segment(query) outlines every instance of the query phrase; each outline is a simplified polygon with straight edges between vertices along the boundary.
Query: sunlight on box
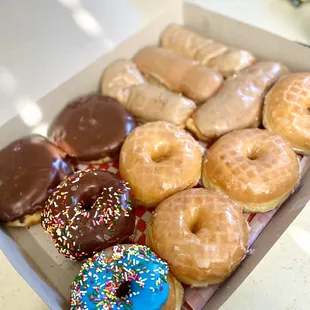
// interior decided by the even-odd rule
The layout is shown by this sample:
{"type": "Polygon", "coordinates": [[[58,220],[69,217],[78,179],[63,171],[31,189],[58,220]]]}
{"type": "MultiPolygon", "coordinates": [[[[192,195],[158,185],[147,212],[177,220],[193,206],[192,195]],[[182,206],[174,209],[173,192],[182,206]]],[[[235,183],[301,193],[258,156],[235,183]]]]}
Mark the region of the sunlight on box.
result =
{"type": "Polygon", "coordinates": [[[34,126],[40,123],[42,119],[43,116],[41,110],[36,102],[32,100],[27,98],[19,99],[16,103],[16,107],[19,114],[21,118],[26,125],[30,127],[34,126]]]}
{"type": "Polygon", "coordinates": [[[73,11],[73,17],[77,25],[86,33],[91,36],[99,36],[102,30],[101,27],[97,21],[92,15],[91,13],[84,9],[78,9],[73,11]]]}
{"type": "Polygon", "coordinates": [[[69,8],[74,9],[81,6],[80,0],[58,0],[58,2],[59,2],[64,6],[69,8]]]}

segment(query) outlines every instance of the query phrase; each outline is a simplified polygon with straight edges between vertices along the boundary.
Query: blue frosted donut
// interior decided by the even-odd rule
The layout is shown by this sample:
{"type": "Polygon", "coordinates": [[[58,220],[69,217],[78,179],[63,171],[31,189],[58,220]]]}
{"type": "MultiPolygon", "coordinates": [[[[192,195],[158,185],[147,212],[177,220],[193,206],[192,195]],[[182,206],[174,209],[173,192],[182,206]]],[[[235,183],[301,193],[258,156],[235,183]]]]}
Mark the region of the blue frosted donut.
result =
{"type": "Polygon", "coordinates": [[[105,251],[98,253],[84,263],[79,274],[72,283],[70,301],[71,309],[118,309],[157,310],[161,309],[168,299],[169,291],[169,285],[167,281],[168,273],[168,265],[156,256],[148,247],[139,245],[120,245],[109,248],[105,251]]]}

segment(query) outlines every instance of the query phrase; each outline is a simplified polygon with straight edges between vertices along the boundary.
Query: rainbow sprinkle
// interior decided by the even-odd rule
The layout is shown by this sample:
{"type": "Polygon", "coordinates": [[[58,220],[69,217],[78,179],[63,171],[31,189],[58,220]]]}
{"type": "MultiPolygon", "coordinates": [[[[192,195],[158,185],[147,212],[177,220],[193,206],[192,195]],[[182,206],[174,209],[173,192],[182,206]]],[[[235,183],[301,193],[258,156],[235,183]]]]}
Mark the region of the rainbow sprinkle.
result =
{"type": "Polygon", "coordinates": [[[169,286],[167,282],[168,269],[168,265],[156,256],[150,249],[145,246],[137,245],[124,246],[124,245],[113,246],[113,251],[97,253],[94,257],[90,258],[83,265],[79,274],[72,283],[70,301],[71,309],[148,309],[147,305],[151,303],[153,309],[161,309],[162,305],[166,302],[169,292],[169,286]],[[119,296],[118,292],[122,284],[128,283],[128,293],[124,296],[119,296]]]}
{"type": "MultiPolygon", "coordinates": [[[[79,184],[83,178],[90,174],[96,175],[100,173],[111,173],[104,171],[86,170],[84,171],[79,171],[72,175],[66,177],[62,183],[56,188],[50,196],[42,212],[42,227],[51,235],[55,245],[59,252],[72,259],[82,259],[96,253],[93,251],[90,253],[83,251],[83,244],[81,240],[85,232],[85,229],[100,229],[101,225],[107,226],[108,234],[113,234],[115,230],[115,223],[122,217],[129,217],[133,209],[129,199],[130,189],[124,181],[119,181],[119,188],[112,186],[103,188],[99,197],[98,196],[89,209],[82,200],[78,201],[74,194],[79,188],[79,184]],[[69,189],[72,195],[68,194],[69,189]]],[[[104,235],[104,238],[109,239],[110,235],[104,235]]]]}

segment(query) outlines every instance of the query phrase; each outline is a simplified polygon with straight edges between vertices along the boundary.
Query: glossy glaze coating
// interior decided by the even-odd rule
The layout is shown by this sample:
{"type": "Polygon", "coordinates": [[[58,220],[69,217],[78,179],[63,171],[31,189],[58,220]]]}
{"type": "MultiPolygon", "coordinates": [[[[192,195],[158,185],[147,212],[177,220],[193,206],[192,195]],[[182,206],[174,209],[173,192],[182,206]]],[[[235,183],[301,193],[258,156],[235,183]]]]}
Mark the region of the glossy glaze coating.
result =
{"type": "Polygon", "coordinates": [[[227,79],[218,93],[195,111],[193,115],[193,119],[196,129],[191,127],[189,129],[194,132],[197,131],[207,141],[213,141],[225,134],[234,130],[238,129],[258,127],[261,122],[261,118],[264,95],[271,86],[282,76],[288,72],[286,68],[279,63],[266,61],[258,62],[241,73],[237,77],[227,79]]]}
{"type": "Polygon", "coordinates": [[[42,209],[50,193],[63,179],[68,174],[73,172],[72,166],[65,161],[65,153],[52,144],[44,137],[37,135],[31,135],[15,141],[0,151],[0,221],[8,222],[20,219],[24,216],[33,214],[38,210],[42,209]]]}
{"type": "Polygon", "coordinates": [[[127,180],[135,196],[143,206],[149,207],[153,207],[163,200],[167,197],[181,190],[195,186],[199,181],[201,174],[202,148],[189,134],[173,125],[165,122],[152,122],[136,128],[127,138],[121,150],[119,165],[120,172],[122,177],[127,180]]]}
{"type": "Polygon", "coordinates": [[[123,142],[125,138],[134,127],[135,123],[133,118],[116,99],[107,96],[89,95],[76,100],[66,106],[54,120],[49,129],[48,134],[52,141],[65,151],[69,156],[73,157],[82,162],[94,162],[102,160],[106,157],[112,159],[117,156],[123,142]]]}
{"type": "Polygon", "coordinates": [[[233,48],[229,48],[226,52],[219,56],[213,59],[207,63],[207,66],[210,67],[219,72],[225,77],[231,76],[240,71],[252,65],[257,59],[249,52],[245,50],[241,50],[233,48]]]}
{"type": "Polygon", "coordinates": [[[263,122],[265,127],[272,132],[280,135],[289,142],[296,152],[299,152],[310,156],[310,73],[294,73],[284,77],[277,82],[266,96],[263,115],[263,122]]]}
{"type": "Polygon", "coordinates": [[[155,253],[168,262],[170,269],[173,274],[179,281],[195,286],[205,286],[223,281],[233,272],[245,256],[247,248],[249,232],[247,224],[239,207],[228,198],[211,191],[204,189],[189,189],[173,195],[165,200],[157,206],[152,217],[147,238],[147,243],[155,253]]]}
{"type": "Polygon", "coordinates": [[[119,245],[97,254],[91,258],[82,266],[80,274],[76,278],[72,285],[70,300],[71,309],[108,309],[115,310],[119,309],[154,310],[161,310],[167,301],[170,291],[168,280],[168,265],[156,256],[150,249],[145,246],[137,245],[119,245]]]}
{"type": "Polygon", "coordinates": [[[198,103],[202,103],[213,95],[219,88],[222,85],[223,79],[221,75],[215,71],[200,64],[169,49],[151,46],[142,49],[134,56],[133,60],[141,72],[147,77],[155,80],[169,89],[177,93],[180,93],[198,103]]]}
{"type": "Polygon", "coordinates": [[[191,100],[182,96],[169,91],[162,87],[145,82],[140,72],[132,61],[128,60],[117,60],[108,66],[103,73],[102,82],[102,93],[116,98],[123,104],[126,109],[142,122],[163,120],[174,124],[181,127],[184,127],[186,121],[191,115],[196,108],[196,104],[191,100]]]}
{"type": "Polygon", "coordinates": [[[279,136],[273,134],[266,130],[258,129],[246,129],[244,130],[235,131],[224,136],[211,146],[203,163],[203,182],[206,188],[214,189],[225,194],[238,203],[238,205],[248,212],[266,212],[278,206],[293,190],[296,186],[299,180],[299,166],[297,158],[293,150],[285,140],[279,136]]]}
{"type": "Polygon", "coordinates": [[[130,90],[131,87],[144,84],[146,82],[143,76],[137,68],[135,63],[129,60],[124,59],[120,59],[115,61],[108,65],[104,71],[102,76],[101,89],[103,95],[107,95],[115,98],[127,108],[126,104],[129,98],[130,90]]]}
{"type": "Polygon", "coordinates": [[[49,198],[42,212],[42,226],[51,236],[59,252],[72,259],[82,259],[90,256],[108,247],[122,242],[132,235],[134,231],[135,219],[130,189],[126,185],[126,183],[110,172],[97,170],[87,170],[82,172],[80,171],[66,178],[53,192],[49,198]]]}
{"type": "Polygon", "coordinates": [[[230,47],[222,43],[206,38],[179,25],[170,25],[164,32],[161,38],[161,44],[162,46],[173,50],[185,56],[192,58],[202,64],[214,69],[226,77],[230,76],[246,68],[254,63],[256,59],[250,52],[230,47]]]}

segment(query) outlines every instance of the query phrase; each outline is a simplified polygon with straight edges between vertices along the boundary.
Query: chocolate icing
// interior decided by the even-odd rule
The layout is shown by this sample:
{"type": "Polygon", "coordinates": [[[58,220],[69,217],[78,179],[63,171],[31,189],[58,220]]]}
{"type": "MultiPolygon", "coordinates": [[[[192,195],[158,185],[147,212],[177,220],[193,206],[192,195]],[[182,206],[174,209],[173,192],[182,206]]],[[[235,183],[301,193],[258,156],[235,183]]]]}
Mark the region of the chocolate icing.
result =
{"type": "Polygon", "coordinates": [[[125,138],[136,125],[132,117],[116,99],[106,96],[94,95],[90,95],[74,101],[66,106],[55,119],[49,129],[48,134],[51,139],[70,156],[75,158],[80,161],[97,161],[107,156],[115,157],[118,153],[125,138]]]}
{"type": "Polygon", "coordinates": [[[51,191],[63,180],[65,175],[73,172],[72,167],[64,159],[65,153],[52,144],[45,138],[39,135],[31,135],[20,139],[12,143],[0,151],[0,221],[6,222],[15,220],[29,214],[32,214],[43,207],[51,191]]]}
{"type": "Polygon", "coordinates": [[[50,197],[42,213],[42,226],[52,237],[59,252],[72,259],[81,259],[92,256],[95,253],[108,247],[122,242],[133,234],[135,225],[135,217],[131,202],[131,193],[125,182],[120,179],[115,175],[109,172],[100,170],[88,170],[75,173],[64,180],[54,191],[50,197]]]}

